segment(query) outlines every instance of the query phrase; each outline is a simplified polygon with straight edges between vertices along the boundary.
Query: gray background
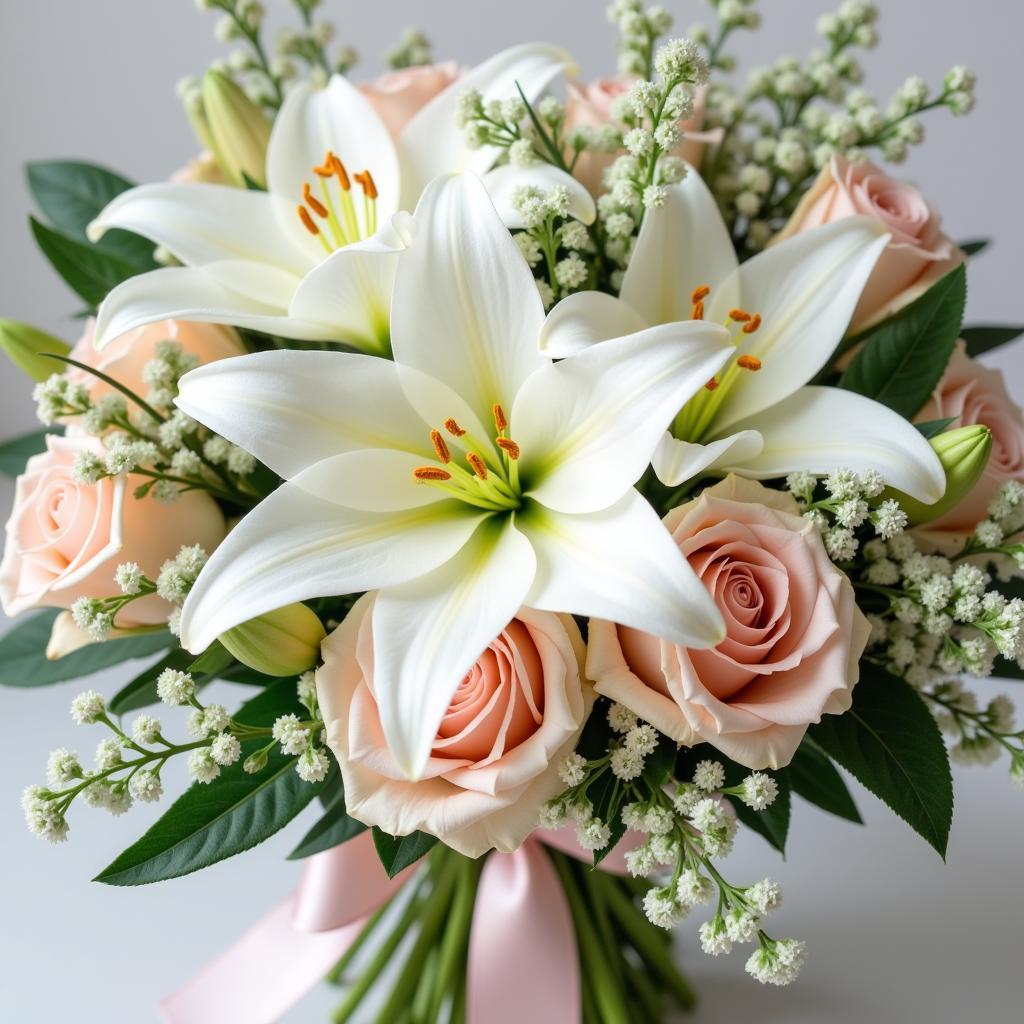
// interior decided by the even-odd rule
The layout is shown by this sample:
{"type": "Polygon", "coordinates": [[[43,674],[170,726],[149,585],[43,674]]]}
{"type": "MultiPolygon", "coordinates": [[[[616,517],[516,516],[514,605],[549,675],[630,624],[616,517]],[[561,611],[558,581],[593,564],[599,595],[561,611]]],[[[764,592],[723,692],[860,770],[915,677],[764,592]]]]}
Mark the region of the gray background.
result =
{"type": "MultiPolygon", "coordinates": [[[[682,926],[683,954],[704,996],[699,1022],[754,1020],[768,1024],[883,1022],[951,1024],[1019,1020],[1022,995],[1020,864],[1024,855],[1024,797],[1009,790],[1003,767],[956,771],[958,806],[947,864],[869,795],[856,791],[869,828],[861,830],[801,806],[795,813],[789,859],[784,863],[755,836],[745,836],[727,865],[729,879],[752,881],[769,871],[788,888],[775,931],[809,940],[810,959],[800,983],[784,991],[762,989],[743,975],[741,955],[711,961],[695,948],[696,921],[682,926]]],[[[3,733],[0,760],[0,1017],[29,1024],[72,1020],[124,1024],[155,1021],[155,999],[177,986],[294,885],[296,869],[282,860],[316,811],[257,850],[185,880],[128,891],[87,881],[156,817],[159,808],[139,808],[119,820],[78,808],[71,844],[54,849],[26,834],[16,801],[23,785],[41,779],[47,751],[62,744],[89,751],[99,736],[72,726],[65,708],[78,687],[71,684],[36,692],[0,692],[3,733]]],[[[0,315],[28,321],[74,340],[76,300],[36,254],[25,226],[29,204],[20,165],[32,158],[79,157],[103,162],[139,181],[163,179],[195,150],[173,89],[179,76],[200,71],[221,50],[212,37],[212,16],[199,14],[189,0],[0,0],[0,268],[0,315]]],[[[955,238],[995,236],[999,244],[972,266],[968,319],[1019,322],[1024,312],[1020,286],[1019,45],[1024,16],[1006,0],[888,0],[882,20],[883,46],[866,57],[872,90],[885,97],[912,72],[936,82],[953,62],[979,71],[979,107],[971,117],[954,120],[941,111],[927,117],[928,140],[901,172],[921,183],[955,238]]],[[[360,75],[379,71],[385,51],[405,24],[421,24],[435,40],[437,56],[472,63],[507,44],[543,37],[570,47],[588,76],[609,73],[614,39],[603,17],[604,0],[484,2],[381,0],[369,6],[326,0],[341,37],[364,53],[360,75]]],[[[831,5],[797,0],[764,0],[765,28],[736,47],[746,64],[766,62],[783,53],[803,54],[814,44],[813,19],[831,5]]],[[[25,380],[6,367],[0,380],[0,437],[31,429],[34,420],[25,380]]],[[[287,1019],[323,1021],[335,995],[320,987],[287,1019]]],[[[1004,350],[991,360],[1006,370],[1018,399],[1024,399],[1020,349],[1004,350]]],[[[708,17],[702,4],[669,0],[681,27],[708,17]]],[[[127,674],[125,670],[90,681],[110,694],[127,674]]]]}

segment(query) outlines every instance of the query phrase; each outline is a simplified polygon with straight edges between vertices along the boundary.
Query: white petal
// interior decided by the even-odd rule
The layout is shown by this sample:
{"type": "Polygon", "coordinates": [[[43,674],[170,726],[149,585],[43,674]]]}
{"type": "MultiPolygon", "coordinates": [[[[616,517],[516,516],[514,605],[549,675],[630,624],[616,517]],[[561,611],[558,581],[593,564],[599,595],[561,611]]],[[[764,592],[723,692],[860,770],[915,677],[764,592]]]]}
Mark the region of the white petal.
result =
{"type": "Polygon", "coordinates": [[[443,716],[461,680],[490,643],[514,617],[533,581],[536,560],[528,540],[508,521],[487,523],[452,559],[438,569],[402,585],[387,587],[377,597],[373,611],[374,657],[374,689],[389,750],[410,778],[416,778],[425,764],[443,716]]]}
{"type": "Polygon", "coordinates": [[[616,504],[600,512],[583,515],[564,515],[533,506],[516,521],[529,539],[537,556],[537,579],[525,602],[531,607],[605,619],[633,627],[691,648],[715,647],[725,637],[724,623],[713,601],[648,502],[632,489],[616,504]]]}
{"type": "Polygon", "coordinates": [[[287,200],[291,222],[296,223],[294,205],[301,200],[303,183],[316,184],[315,166],[322,165],[328,151],[334,152],[351,174],[367,170],[371,172],[378,190],[378,219],[383,222],[399,208],[399,170],[397,153],[386,127],[366,99],[344,76],[334,75],[326,87],[316,87],[307,82],[298,83],[289,93],[275,121],[268,147],[267,162],[268,187],[273,194],[287,200]]]}
{"type": "Polygon", "coordinates": [[[395,282],[392,309],[392,345],[395,361],[425,371],[446,383],[469,403],[483,423],[490,423],[493,403],[505,403],[506,415],[521,384],[533,370],[548,363],[536,350],[543,318],[543,306],[529,268],[494,209],[481,181],[471,174],[438,179],[430,184],[417,208],[415,241],[401,258],[395,282]]]}
{"type": "Polygon", "coordinates": [[[539,163],[526,167],[519,167],[509,164],[493,169],[484,175],[483,181],[504,224],[511,229],[520,229],[526,226],[512,201],[517,190],[527,185],[546,191],[563,186],[569,193],[569,215],[587,225],[593,224],[596,216],[596,205],[589,191],[576,179],[564,171],[547,163],[539,163]]]}
{"type": "Polygon", "coordinates": [[[762,360],[761,371],[741,373],[724,398],[713,423],[719,432],[791,395],[814,376],[831,358],[845,333],[864,286],[890,237],[875,218],[851,217],[803,233],[766,250],[740,266],[736,274],[738,299],[711,294],[707,318],[724,322],[731,302],[762,316],[762,326],[754,335],[741,336],[744,351],[762,360]]]}
{"type": "Polygon", "coordinates": [[[736,305],[735,283],[730,279],[738,264],[733,244],[714,197],[696,170],[691,167],[682,182],[669,187],[665,206],[646,213],[620,292],[622,298],[652,323],[666,323],[690,318],[692,292],[700,285],[711,286],[713,297],[719,298],[727,309],[736,305]]]}
{"type": "MultiPolygon", "coordinates": [[[[394,513],[355,511],[316,497],[294,482],[285,483],[240,521],[212,555],[184,604],[181,623],[181,644],[195,653],[204,650],[219,634],[247,620],[290,603],[319,597],[341,595],[405,582],[446,562],[466,543],[483,517],[454,501],[394,513]]],[[[318,467],[306,471],[315,475],[318,467]]]]}
{"type": "Polygon", "coordinates": [[[400,254],[405,249],[407,235],[401,230],[408,215],[399,213],[370,239],[341,248],[308,274],[296,292],[288,313],[296,318],[334,325],[337,339],[374,353],[385,354],[390,351],[390,309],[392,292],[400,254]],[[400,228],[393,223],[397,218],[400,228]]]}
{"type": "Polygon", "coordinates": [[[169,250],[179,261],[190,266],[200,266],[218,260],[250,260],[280,267],[301,276],[324,256],[315,239],[281,229],[285,216],[297,222],[294,206],[264,192],[211,184],[154,183],[130,189],[113,199],[89,226],[89,237],[94,241],[110,228],[120,228],[140,234],[169,250]]]}
{"type": "Polygon", "coordinates": [[[584,291],[571,294],[556,304],[546,318],[541,331],[539,348],[542,353],[554,359],[561,359],[575,354],[598,342],[639,332],[650,325],[628,304],[606,293],[594,291],[584,291]]]}
{"type": "Polygon", "coordinates": [[[652,466],[660,481],[667,486],[678,486],[702,473],[719,466],[743,464],[760,454],[763,447],[763,439],[757,430],[746,430],[706,444],[689,443],[678,439],[667,433],[662,438],[652,458],[652,466]]]}
{"type": "Polygon", "coordinates": [[[403,208],[412,208],[429,181],[438,175],[469,169],[482,173],[492,165],[497,155],[497,150],[468,150],[456,122],[456,113],[459,96],[468,88],[481,92],[485,103],[491,99],[503,100],[517,96],[517,82],[532,103],[559,73],[575,71],[575,66],[570,55],[560,48],[547,44],[531,43],[511,47],[494,55],[461,77],[417,112],[406,126],[399,141],[402,161],[403,187],[403,208]]]}
{"type": "Polygon", "coordinates": [[[656,326],[625,338],[610,340],[536,372],[524,385],[511,411],[510,434],[521,447],[520,475],[527,492],[540,503],[563,512],[588,512],[607,507],[620,498],[644,472],[662,435],[685,402],[713,376],[732,349],[726,329],[707,322],[693,321],[656,326]]]}
{"type": "MultiPolygon", "coordinates": [[[[319,324],[289,318],[283,308],[247,296],[222,285],[209,270],[214,264],[205,269],[183,268],[163,268],[133,277],[114,288],[106,297],[98,312],[95,333],[95,346],[102,348],[115,338],[140,326],[165,319],[228,324],[286,337],[313,340],[331,340],[336,329],[319,324]]],[[[257,281],[271,274],[277,276],[272,268],[250,263],[247,267],[257,281]]],[[[237,273],[238,265],[234,261],[231,273],[237,273]]]]}
{"type": "Polygon", "coordinates": [[[428,427],[410,404],[401,378],[414,372],[401,370],[388,360],[352,353],[277,350],[208,363],[182,377],[177,406],[220,435],[251,452],[275,472],[288,479],[319,461],[350,450],[392,448],[433,456],[428,427]]]}
{"type": "Polygon", "coordinates": [[[823,474],[843,467],[857,471],[878,470],[888,484],[930,504],[943,496],[946,478],[937,456],[918,430],[902,416],[864,396],[837,388],[807,386],[767,411],[738,426],[750,426],[763,434],[764,450],[754,458],[729,466],[742,474],[764,479],[781,476],[798,469],[823,474]]]}

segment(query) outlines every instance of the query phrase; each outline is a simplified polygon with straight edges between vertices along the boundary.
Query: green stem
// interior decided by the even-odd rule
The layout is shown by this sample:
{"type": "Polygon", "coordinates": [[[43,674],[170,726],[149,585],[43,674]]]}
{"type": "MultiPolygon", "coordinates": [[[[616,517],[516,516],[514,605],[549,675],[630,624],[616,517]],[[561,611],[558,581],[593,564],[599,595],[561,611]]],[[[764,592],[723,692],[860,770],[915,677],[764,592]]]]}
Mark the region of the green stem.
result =
{"type": "Polygon", "coordinates": [[[601,886],[595,879],[597,871],[589,867],[583,867],[580,873],[593,911],[593,919],[597,926],[596,931],[608,953],[608,961],[616,982],[620,988],[624,985],[623,964],[619,945],[611,927],[607,903],[601,886]]]}
{"type": "Polygon", "coordinates": [[[658,990],[644,970],[636,967],[627,960],[623,958],[622,962],[629,987],[633,992],[644,1011],[644,1019],[652,1021],[661,1021],[664,1014],[664,1007],[658,990]]]}
{"type": "Polygon", "coordinates": [[[435,946],[428,951],[417,980],[417,986],[410,1007],[405,1016],[412,1024],[431,1024],[439,1019],[439,1009],[433,1010],[432,1004],[438,985],[438,978],[441,953],[439,947],[435,946]]]}
{"type": "Polygon", "coordinates": [[[327,975],[325,980],[332,984],[340,984],[344,974],[351,962],[363,947],[383,917],[385,913],[392,904],[395,896],[387,901],[369,918],[357,937],[327,975]]]}

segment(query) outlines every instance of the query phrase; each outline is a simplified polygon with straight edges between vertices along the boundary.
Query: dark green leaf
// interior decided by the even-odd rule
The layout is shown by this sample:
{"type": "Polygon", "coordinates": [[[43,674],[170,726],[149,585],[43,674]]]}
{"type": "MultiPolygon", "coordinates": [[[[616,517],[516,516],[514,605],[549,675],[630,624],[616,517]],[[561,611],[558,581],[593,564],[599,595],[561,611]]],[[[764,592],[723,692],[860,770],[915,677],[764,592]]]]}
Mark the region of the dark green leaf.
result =
{"type": "MultiPolygon", "coordinates": [[[[774,772],[768,772],[778,785],[778,794],[771,805],[763,811],[756,811],[748,807],[736,798],[731,798],[738,819],[748,827],[757,832],[773,847],[784,855],[791,814],[790,784],[787,771],[783,770],[774,772]]],[[[727,785],[737,785],[750,770],[730,764],[727,768],[727,785]]]]}
{"type": "Polygon", "coordinates": [[[35,454],[45,451],[47,430],[39,430],[22,435],[0,445],[0,472],[9,477],[16,477],[22,473],[28,458],[35,454]]]}
{"type": "Polygon", "coordinates": [[[937,282],[933,287],[898,314],[872,331],[840,379],[839,387],[870,397],[910,419],[925,404],[945,370],[960,333],[966,297],[966,278],[964,266],[960,266],[937,282]]]}
{"type": "Polygon", "coordinates": [[[98,306],[109,292],[117,285],[141,272],[139,266],[115,254],[106,252],[89,243],[70,238],[45,226],[34,218],[30,218],[31,229],[38,245],[59,275],[82,299],[93,307],[98,306]]]}
{"type": "MultiPolygon", "coordinates": [[[[265,743],[265,736],[243,744],[242,759],[223,770],[221,776],[209,785],[193,784],[137,842],[120,855],[94,879],[113,885],[139,885],[185,875],[252,848],[286,826],[316,795],[320,786],[303,782],[295,770],[296,758],[284,755],[276,748],[263,771],[250,776],[242,770],[245,756],[265,743]]],[[[267,689],[241,708],[234,718],[251,726],[269,727],[278,716],[299,710],[293,680],[281,680],[280,684],[267,689]]]]}
{"type": "Polygon", "coordinates": [[[192,660],[192,654],[177,648],[150,666],[129,682],[110,699],[108,706],[113,714],[120,715],[152,705],[159,701],[156,681],[160,674],[167,668],[183,671],[187,669],[192,660]]]}
{"type": "MultiPolygon", "coordinates": [[[[30,162],[26,168],[27,182],[36,203],[55,229],[68,237],[85,241],[87,226],[112,199],[133,186],[132,182],[113,172],[93,164],[73,161],[30,162]]],[[[96,246],[106,252],[136,264],[139,271],[155,269],[157,265],[153,257],[154,243],[135,234],[115,229],[105,233],[96,246]]]]}
{"type": "Polygon", "coordinates": [[[327,806],[324,814],[307,833],[297,847],[288,855],[288,859],[302,859],[342,844],[365,831],[366,825],[347,815],[343,789],[339,783],[336,788],[334,798],[327,806]]]}
{"type": "Polygon", "coordinates": [[[917,429],[926,439],[930,439],[942,433],[949,425],[955,421],[956,417],[945,418],[927,421],[922,423],[916,424],[917,429]]]}
{"type": "Polygon", "coordinates": [[[991,239],[975,239],[958,243],[958,247],[969,257],[979,254],[991,245],[991,239]]]}
{"type": "Polygon", "coordinates": [[[805,737],[788,768],[788,775],[793,791],[811,803],[828,812],[858,824],[863,823],[852,797],[844,781],[829,758],[810,740],[805,737]]]}
{"type": "Polygon", "coordinates": [[[854,691],[852,708],[843,715],[829,715],[808,731],[814,742],[908,823],[944,857],[952,820],[953,790],[946,747],[931,712],[910,685],[873,664],[862,663],[861,677],[854,691]]]}
{"type": "Polygon", "coordinates": [[[164,630],[125,637],[89,645],[59,659],[49,661],[44,654],[57,613],[57,609],[47,609],[17,624],[0,638],[0,685],[19,687],[35,687],[84,677],[132,658],[142,658],[163,650],[175,642],[175,638],[164,630]]]}
{"type": "Polygon", "coordinates": [[[439,842],[437,838],[422,832],[414,832],[407,836],[393,837],[375,826],[372,829],[373,840],[380,861],[391,879],[407,867],[415,863],[428,853],[433,846],[439,842]]]}
{"type": "Polygon", "coordinates": [[[1024,334],[1024,326],[1016,325],[976,325],[962,328],[961,336],[966,343],[966,350],[968,355],[975,357],[1008,343],[1024,334]]]}
{"type": "Polygon", "coordinates": [[[218,641],[214,641],[202,654],[192,660],[189,666],[189,671],[195,675],[207,675],[211,677],[219,677],[235,663],[235,659],[218,641]]]}

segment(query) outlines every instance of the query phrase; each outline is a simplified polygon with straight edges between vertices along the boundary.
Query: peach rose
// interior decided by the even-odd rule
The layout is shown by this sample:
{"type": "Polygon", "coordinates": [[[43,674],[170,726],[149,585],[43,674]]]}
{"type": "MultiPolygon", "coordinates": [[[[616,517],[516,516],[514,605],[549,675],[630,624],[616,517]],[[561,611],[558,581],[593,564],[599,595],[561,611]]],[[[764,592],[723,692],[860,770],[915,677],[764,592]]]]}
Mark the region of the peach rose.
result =
{"type": "MultiPolygon", "coordinates": [[[[215,501],[206,492],[185,492],[172,504],[163,504],[149,496],[136,500],[131,491],[145,480],[138,476],[108,478],[91,485],[75,482],[72,472],[78,452],[104,453],[100,440],[86,436],[62,437],[50,433],[47,438],[47,451],[29,459],[24,474],[17,479],[14,507],[6,526],[6,545],[0,565],[0,604],[10,617],[39,606],[69,608],[80,596],[101,597],[118,594],[113,575],[119,562],[136,562],[153,579],[164,562],[174,556],[183,544],[199,544],[209,552],[223,539],[226,531],[224,517],[215,501]]],[[[172,607],[154,594],[129,603],[116,619],[119,626],[151,625],[165,622],[172,607]]]]}
{"type": "MultiPolygon", "coordinates": [[[[636,78],[620,76],[595,81],[582,86],[569,81],[566,107],[565,126],[567,132],[579,126],[599,127],[614,123],[612,108],[614,100],[628,92],[636,78]]],[[[719,140],[721,131],[702,132],[701,127],[704,121],[706,90],[701,87],[696,90],[692,117],[679,123],[685,134],[675,154],[699,168],[705,145],[719,140]]],[[[604,191],[603,173],[619,155],[588,151],[580,155],[573,173],[595,196],[604,191]]]]}
{"type": "Polygon", "coordinates": [[[950,428],[979,424],[989,427],[992,435],[992,450],[986,470],[972,492],[952,510],[923,528],[936,541],[942,533],[954,537],[972,532],[976,524],[987,516],[987,507],[1001,485],[1010,479],[1024,482],[1024,416],[1008,392],[1002,372],[978,362],[967,355],[965,343],[961,341],[957,346],[944,374],[929,401],[915,417],[915,423],[953,417],[950,428]]]}
{"type": "Polygon", "coordinates": [[[422,778],[410,782],[394,761],[386,745],[375,700],[371,612],[374,597],[370,593],[359,600],[342,624],[322,644],[324,664],[316,673],[317,691],[327,728],[327,741],[339,761],[349,815],[398,836],[425,830],[466,856],[476,857],[493,848],[506,853],[517,848],[537,824],[540,806],[564,789],[557,766],[574,749],[595,696],[582,679],[584,644],[572,617],[523,609],[491,644],[462,681],[441,724],[422,778]]]}
{"type": "Polygon", "coordinates": [[[619,702],[684,745],[705,741],[747,768],[779,768],[789,763],[809,724],[848,709],[870,627],[856,605],[853,588],[846,575],[833,565],[815,528],[800,516],[791,496],[732,475],[666,516],[665,524],[722,612],[728,637],[712,650],[689,650],[610,622],[593,620],[590,625],[587,672],[599,692],[619,702]]]}
{"type": "Polygon", "coordinates": [[[460,77],[461,72],[456,62],[449,61],[438,64],[414,66],[384,74],[373,80],[359,85],[360,91],[377,113],[393,137],[397,138],[411,118],[431,100],[460,77]]]}
{"type": "Polygon", "coordinates": [[[228,185],[215,157],[207,151],[203,151],[193,158],[184,166],[173,172],[169,180],[173,183],[182,184],[203,183],[228,185]]]}
{"type": "Polygon", "coordinates": [[[815,183],[803,197],[789,221],[775,239],[780,241],[806,230],[853,215],[867,215],[880,220],[891,234],[892,239],[873,270],[851,321],[850,332],[855,334],[892,315],[925,292],[942,277],[964,262],[966,256],[941,230],[941,218],[917,188],[890,177],[870,162],[852,163],[837,155],[821,171],[815,183]]]}
{"type": "MultiPolygon", "coordinates": [[[[221,359],[244,354],[246,350],[235,331],[225,326],[168,319],[142,326],[117,337],[100,351],[93,346],[95,321],[90,318],[81,337],[69,353],[70,357],[113,378],[144,399],[149,389],[142,376],[145,364],[156,356],[157,347],[161,341],[172,340],[178,342],[183,350],[199,358],[200,363],[209,363],[221,359]]],[[[111,386],[83,370],[69,365],[66,373],[72,380],[87,387],[93,402],[114,390],[111,386]]]]}

